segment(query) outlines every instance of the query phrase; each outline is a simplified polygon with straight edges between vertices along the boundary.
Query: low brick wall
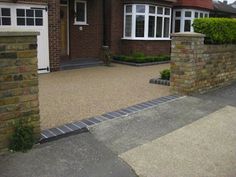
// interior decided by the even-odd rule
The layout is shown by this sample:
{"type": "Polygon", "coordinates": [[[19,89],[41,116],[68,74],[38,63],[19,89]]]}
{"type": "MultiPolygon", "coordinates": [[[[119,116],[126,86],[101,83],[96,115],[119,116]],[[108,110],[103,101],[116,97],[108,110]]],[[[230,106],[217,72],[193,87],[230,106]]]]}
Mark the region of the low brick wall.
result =
{"type": "Polygon", "coordinates": [[[172,35],[171,69],[172,74],[171,79],[171,88],[172,92],[181,94],[185,94],[190,95],[196,93],[202,93],[215,88],[224,86],[228,85],[236,80],[236,45],[204,45],[204,35],[196,33],[177,33],[172,35]]]}
{"type": "Polygon", "coordinates": [[[32,33],[24,32],[20,33],[8,32],[0,32],[0,153],[7,149],[9,142],[9,138],[13,131],[13,126],[16,120],[23,120],[34,126],[35,137],[38,137],[40,132],[40,123],[38,93],[38,85],[37,62],[37,33],[32,33]]]}
{"type": "Polygon", "coordinates": [[[170,55],[170,48],[171,42],[168,40],[164,41],[156,40],[147,41],[139,40],[127,40],[123,39],[125,40],[121,40],[121,54],[126,55],[131,55],[135,53],[143,53],[146,55],[170,55]]]}

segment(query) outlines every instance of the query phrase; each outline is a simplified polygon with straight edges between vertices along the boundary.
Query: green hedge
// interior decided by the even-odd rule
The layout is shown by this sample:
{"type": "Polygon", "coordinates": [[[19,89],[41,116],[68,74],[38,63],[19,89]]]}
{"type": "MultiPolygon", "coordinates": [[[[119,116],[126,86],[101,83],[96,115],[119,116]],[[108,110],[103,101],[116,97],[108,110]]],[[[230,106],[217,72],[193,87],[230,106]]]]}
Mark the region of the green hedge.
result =
{"type": "Polygon", "coordinates": [[[168,61],[170,60],[170,56],[165,55],[153,56],[146,56],[142,53],[134,53],[133,55],[127,56],[123,55],[119,56],[115,56],[114,59],[115,60],[123,61],[127,62],[138,63],[144,63],[155,62],[168,61]]]}
{"type": "Polygon", "coordinates": [[[235,44],[236,42],[236,19],[224,18],[202,18],[198,19],[195,19],[193,24],[194,30],[195,32],[204,34],[206,35],[205,42],[205,43],[212,44],[235,44]]]}

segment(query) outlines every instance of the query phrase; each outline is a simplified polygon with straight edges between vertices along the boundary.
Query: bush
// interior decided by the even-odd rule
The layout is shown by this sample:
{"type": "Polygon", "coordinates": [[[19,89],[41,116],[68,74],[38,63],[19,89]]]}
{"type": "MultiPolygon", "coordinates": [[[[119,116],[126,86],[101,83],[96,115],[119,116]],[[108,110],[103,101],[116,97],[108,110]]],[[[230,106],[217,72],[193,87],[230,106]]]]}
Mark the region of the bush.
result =
{"type": "Polygon", "coordinates": [[[166,80],[170,80],[170,73],[171,75],[170,69],[166,69],[160,72],[161,78],[161,79],[166,80]]]}
{"type": "Polygon", "coordinates": [[[170,60],[170,56],[165,55],[153,56],[146,56],[142,53],[135,53],[129,56],[127,56],[123,55],[114,57],[115,60],[123,61],[127,62],[140,63],[144,63],[155,62],[168,61],[170,60]]]}
{"type": "Polygon", "coordinates": [[[15,151],[19,151],[26,152],[26,151],[31,149],[33,146],[35,142],[34,136],[33,127],[29,125],[25,125],[21,122],[17,122],[14,129],[16,129],[15,130],[12,136],[11,135],[9,149],[15,151]]]}
{"type": "Polygon", "coordinates": [[[193,24],[194,30],[195,32],[204,34],[206,35],[205,42],[205,43],[212,44],[235,44],[236,42],[236,19],[224,18],[202,18],[198,19],[195,19],[193,24]]]}

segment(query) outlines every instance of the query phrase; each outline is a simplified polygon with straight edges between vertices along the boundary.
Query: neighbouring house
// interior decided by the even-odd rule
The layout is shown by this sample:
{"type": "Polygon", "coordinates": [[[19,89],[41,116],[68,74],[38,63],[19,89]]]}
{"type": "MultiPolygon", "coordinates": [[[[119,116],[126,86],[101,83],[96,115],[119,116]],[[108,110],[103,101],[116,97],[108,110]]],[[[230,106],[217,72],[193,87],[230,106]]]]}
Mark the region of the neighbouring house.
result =
{"type": "Polygon", "coordinates": [[[236,8],[234,8],[234,5],[236,5],[236,0],[234,3],[230,4],[228,4],[227,0],[224,0],[223,2],[216,0],[214,2],[213,0],[213,5],[214,9],[211,13],[210,15],[213,17],[223,17],[236,18],[236,8]]]}
{"type": "Polygon", "coordinates": [[[194,18],[202,18],[209,17],[209,15],[214,9],[212,0],[0,0],[0,31],[39,31],[38,42],[38,65],[39,73],[43,73],[51,71],[58,71],[62,62],[71,61],[85,61],[94,58],[100,58],[102,51],[102,46],[108,46],[113,54],[123,54],[128,55],[137,52],[141,52],[149,55],[170,54],[170,36],[171,32],[182,32],[193,31],[192,25],[194,18]]]}

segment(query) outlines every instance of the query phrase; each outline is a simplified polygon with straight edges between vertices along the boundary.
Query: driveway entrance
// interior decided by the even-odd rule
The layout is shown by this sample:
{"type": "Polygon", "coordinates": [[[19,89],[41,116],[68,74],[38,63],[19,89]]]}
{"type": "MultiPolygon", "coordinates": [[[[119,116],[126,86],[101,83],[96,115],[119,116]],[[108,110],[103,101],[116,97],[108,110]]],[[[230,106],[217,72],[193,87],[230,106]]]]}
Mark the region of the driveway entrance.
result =
{"type": "Polygon", "coordinates": [[[169,87],[149,84],[149,80],[154,77],[158,76],[160,71],[169,67],[168,63],[163,65],[159,65],[143,67],[134,67],[123,65],[114,65],[111,67],[104,67],[104,66],[57,72],[39,76],[39,93],[40,103],[41,125],[42,129],[50,128],[64,124],[102,114],[111,111],[113,111],[146,101],[164,96],[169,95],[169,87]]]}

